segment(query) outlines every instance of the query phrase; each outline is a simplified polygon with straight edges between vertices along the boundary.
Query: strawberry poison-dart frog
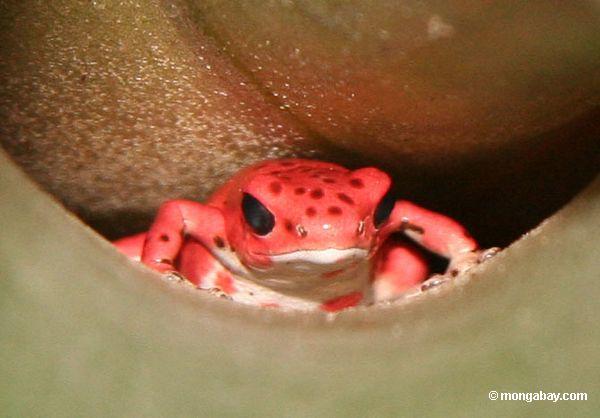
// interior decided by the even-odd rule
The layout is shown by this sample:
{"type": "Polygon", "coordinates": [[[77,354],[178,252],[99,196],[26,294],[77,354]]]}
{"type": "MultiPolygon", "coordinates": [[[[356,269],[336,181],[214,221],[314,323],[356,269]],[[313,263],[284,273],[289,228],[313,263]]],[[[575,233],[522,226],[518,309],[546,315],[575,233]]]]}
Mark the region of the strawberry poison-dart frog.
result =
{"type": "Polygon", "coordinates": [[[394,298],[428,278],[428,265],[416,248],[405,240],[389,239],[392,233],[401,232],[420,246],[449,259],[448,272],[455,274],[466,270],[478,262],[480,256],[476,241],[455,221],[443,215],[429,211],[405,200],[396,200],[391,193],[391,179],[385,172],[369,167],[353,171],[332,163],[299,159],[265,161],[242,170],[213,193],[204,204],[187,200],[171,200],[162,204],[149,231],[114,242],[123,253],[162,273],[174,272],[183,276],[199,288],[216,290],[236,301],[262,306],[332,312],[350,307],[394,298]]]}

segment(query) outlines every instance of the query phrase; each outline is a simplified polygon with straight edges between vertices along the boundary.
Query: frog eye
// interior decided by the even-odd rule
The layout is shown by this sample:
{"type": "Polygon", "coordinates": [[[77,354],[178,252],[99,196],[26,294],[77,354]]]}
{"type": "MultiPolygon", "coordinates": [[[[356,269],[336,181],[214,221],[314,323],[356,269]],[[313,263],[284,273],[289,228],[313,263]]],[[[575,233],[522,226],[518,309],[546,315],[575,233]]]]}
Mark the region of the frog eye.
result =
{"type": "Polygon", "coordinates": [[[245,220],[257,235],[265,235],[272,231],[275,223],[275,219],[273,215],[263,204],[250,194],[244,193],[242,201],[242,210],[245,220]]]}
{"type": "Polygon", "coordinates": [[[390,189],[383,197],[377,206],[374,213],[373,221],[376,228],[378,228],[384,223],[388,220],[394,207],[396,200],[394,195],[390,189]]]}

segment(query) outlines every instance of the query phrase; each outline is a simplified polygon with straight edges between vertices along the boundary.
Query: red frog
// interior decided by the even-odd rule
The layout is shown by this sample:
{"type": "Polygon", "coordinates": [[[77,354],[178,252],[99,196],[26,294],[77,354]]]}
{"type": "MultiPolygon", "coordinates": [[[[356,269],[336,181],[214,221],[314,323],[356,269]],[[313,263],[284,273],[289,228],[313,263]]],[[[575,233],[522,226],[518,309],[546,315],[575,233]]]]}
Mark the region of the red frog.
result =
{"type": "Polygon", "coordinates": [[[171,200],[162,204],[148,232],[120,239],[114,243],[122,252],[159,272],[180,274],[201,289],[216,289],[236,301],[262,306],[333,312],[357,305],[392,299],[428,278],[428,264],[416,249],[405,241],[389,239],[391,234],[401,232],[422,247],[449,259],[448,276],[468,270],[482,259],[476,242],[460,224],[445,216],[420,207],[406,200],[396,200],[391,193],[391,178],[385,173],[373,167],[350,170],[332,163],[300,159],[266,161],[243,169],[212,194],[205,203],[186,200],[171,200]]]}

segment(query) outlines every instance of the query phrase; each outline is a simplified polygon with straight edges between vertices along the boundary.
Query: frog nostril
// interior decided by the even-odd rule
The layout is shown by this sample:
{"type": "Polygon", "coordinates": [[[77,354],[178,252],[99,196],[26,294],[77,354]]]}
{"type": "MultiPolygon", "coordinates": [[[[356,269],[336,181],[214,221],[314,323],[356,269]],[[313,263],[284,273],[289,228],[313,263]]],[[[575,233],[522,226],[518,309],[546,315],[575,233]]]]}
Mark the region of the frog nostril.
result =
{"type": "Polygon", "coordinates": [[[357,235],[361,236],[364,235],[365,229],[365,223],[362,219],[361,221],[359,221],[357,229],[357,235]]]}
{"type": "Polygon", "coordinates": [[[297,233],[298,231],[299,236],[303,238],[307,236],[308,232],[306,230],[302,225],[298,224],[296,227],[297,233]]]}

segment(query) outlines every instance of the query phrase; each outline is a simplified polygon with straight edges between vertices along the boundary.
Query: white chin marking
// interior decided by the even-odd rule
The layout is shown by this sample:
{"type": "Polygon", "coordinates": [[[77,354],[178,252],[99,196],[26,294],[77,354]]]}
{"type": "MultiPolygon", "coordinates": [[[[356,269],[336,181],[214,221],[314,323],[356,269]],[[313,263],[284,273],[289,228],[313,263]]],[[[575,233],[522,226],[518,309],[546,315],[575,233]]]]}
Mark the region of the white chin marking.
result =
{"type": "Polygon", "coordinates": [[[253,278],[266,287],[288,294],[305,295],[301,297],[312,300],[326,300],[325,295],[335,296],[337,294],[343,294],[364,287],[369,276],[367,259],[369,251],[359,248],[340,249],[304,250],[270,256],[271,265],[265,270],[252,270],[253,278]],[[334,278],[325,277],[322,275],[336,271],[334,278]]]}
{"type": "Polygon", "coordinates": [[[284,254],[274,255],[270,257],[271,261],[275,264],[294,265],[302,266],[319,265],[323,266],[328,265],[333,265],[340,266],[366,258],[368,251],[364,249],[356,248],[351,248],[347,249],[336,249],[314,250],[302,250],[284,254]]]}

